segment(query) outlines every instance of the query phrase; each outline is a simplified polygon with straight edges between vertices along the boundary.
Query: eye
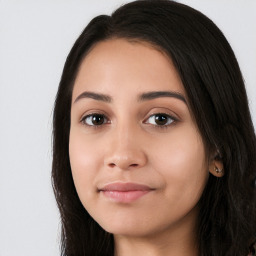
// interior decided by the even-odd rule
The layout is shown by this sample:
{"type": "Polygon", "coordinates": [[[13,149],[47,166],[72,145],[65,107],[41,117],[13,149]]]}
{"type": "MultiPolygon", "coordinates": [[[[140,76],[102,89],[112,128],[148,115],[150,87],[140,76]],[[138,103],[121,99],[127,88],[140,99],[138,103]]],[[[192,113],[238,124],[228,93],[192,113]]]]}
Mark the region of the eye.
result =
{"type": "Polygon", "coordinates": [[[167,114],[162,113],[158,113],[158,114],[151,115],[147,120],[146,123],[147,123],[158,126],[167,126],[176,121],[176,119],[167,114]]]}
{"type": "Polygon", "coordinates": [[[107,123],[108,121],[106,117],[102,114],[89,114],[91,115],[84,116],[81,121],[84,124],[90,126],[99,126],[107,123]]]}

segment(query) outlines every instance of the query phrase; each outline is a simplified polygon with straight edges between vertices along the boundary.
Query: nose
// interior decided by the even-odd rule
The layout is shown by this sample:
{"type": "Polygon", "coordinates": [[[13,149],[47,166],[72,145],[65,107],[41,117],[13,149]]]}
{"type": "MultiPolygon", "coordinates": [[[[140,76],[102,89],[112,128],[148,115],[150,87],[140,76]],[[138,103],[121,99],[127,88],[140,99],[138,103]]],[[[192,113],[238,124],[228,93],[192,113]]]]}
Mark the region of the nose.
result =
{"type": "Polygon", "coordinates": [[[139,134],[137,134],[134,130],[130,130],[126,128],[127,129],[122,129],[116,130],[112,133],[109,145],[108,152],[105,158],[105,164],[110,168],[115,168],[123,170],[130,170],[143,167],[147,162],[147,157],[145,152],[143,149],[143,144],[139,134]]]}

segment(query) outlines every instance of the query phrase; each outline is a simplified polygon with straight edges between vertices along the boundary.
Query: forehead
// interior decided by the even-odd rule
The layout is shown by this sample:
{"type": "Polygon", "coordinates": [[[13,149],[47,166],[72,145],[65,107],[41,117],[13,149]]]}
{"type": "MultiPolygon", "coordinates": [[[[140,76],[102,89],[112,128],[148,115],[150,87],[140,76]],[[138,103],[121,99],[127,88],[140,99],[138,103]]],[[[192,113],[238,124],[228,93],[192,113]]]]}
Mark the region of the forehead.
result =
{"type": "Polygon", "coordinates": [[[75,96],[83,90],[89,90],[107,93],[112,93],[125,88],[125,90],[131,89],[135,89],[142,92],[146,91],[163,90],[173,90],[185,94],[182,82],[170,58],[163,52],[148,43],[139,41],[130,41],[123,39],[111,39],[97,43],[92,49],[91,49],[82,62],[75,82],[73,94],[75,96]]]}

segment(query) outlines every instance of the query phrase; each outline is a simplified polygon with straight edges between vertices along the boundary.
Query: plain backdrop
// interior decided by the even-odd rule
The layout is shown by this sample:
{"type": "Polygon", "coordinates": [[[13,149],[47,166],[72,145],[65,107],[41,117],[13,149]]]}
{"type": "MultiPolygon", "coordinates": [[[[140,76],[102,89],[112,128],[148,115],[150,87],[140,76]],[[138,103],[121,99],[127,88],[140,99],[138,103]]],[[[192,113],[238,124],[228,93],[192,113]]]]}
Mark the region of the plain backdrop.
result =
{"type": "MultiPolygon", "coordinates": [[[[59,241],[60,221],[52,190],[50,174],[51,170],[51,128],[53,104],[65,59],[75,40],[90,20],[95,16],[101,14],[109,14],[121,4],[130,1],[116,0],[54,0],[0,0],[0,256],[52,256],[59,255],[59,241]]],[[[254,124],[256,125],[256,6],[256,0],[181,0],[180,2],[187,4],[201,11],[213,20],[225,34],[237,57],[246,83],[254,124]]]]}

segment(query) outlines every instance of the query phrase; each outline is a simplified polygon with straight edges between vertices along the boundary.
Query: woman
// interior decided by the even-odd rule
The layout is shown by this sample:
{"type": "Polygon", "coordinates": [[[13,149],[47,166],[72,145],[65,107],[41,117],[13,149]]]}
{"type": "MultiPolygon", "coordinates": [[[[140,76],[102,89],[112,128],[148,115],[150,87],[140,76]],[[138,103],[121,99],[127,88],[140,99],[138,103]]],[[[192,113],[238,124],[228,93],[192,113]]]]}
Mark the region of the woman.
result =
{"type": "Polygon", "coordinates": [[[256,229],[255,214],[256,141],[242,76],[232,49],[221,32],[207,17],[190,7],[167,0],[144,0],[132,2],[121,7],[110,16],[102,15],[93,19],[78,38],[67,59],[59,87],[54,110],[53,143],[53,164],[52,175],[55,194],[62,220],[62,255],[219,255],[252,255],[256,229]]]}

